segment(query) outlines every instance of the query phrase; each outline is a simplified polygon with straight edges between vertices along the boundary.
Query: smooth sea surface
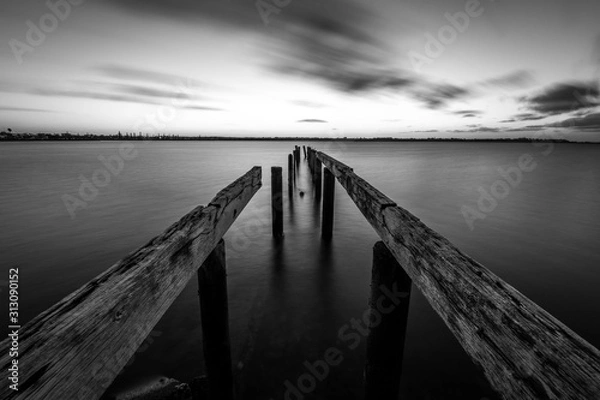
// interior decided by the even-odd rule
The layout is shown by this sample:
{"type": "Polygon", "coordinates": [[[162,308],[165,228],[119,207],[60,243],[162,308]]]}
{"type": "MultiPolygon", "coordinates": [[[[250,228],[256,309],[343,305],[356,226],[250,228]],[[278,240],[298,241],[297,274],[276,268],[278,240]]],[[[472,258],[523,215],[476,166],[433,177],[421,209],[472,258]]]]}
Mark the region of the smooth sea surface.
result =
{"type": "MultiPolygon", "coordinates": [[[[301,164],[295,189],[287,191],[287,156],[295,145],[309,145],[326,152],[353,167],[354,171],[597,347],[600,342],[600,145],[507,143],[400,142],[396,143],[206,141],[202,142],[132,142],[137,157],[124,162],[122,171],[71,216],[63,199],[65,195],[78,196],[82,177],[89,180],[103,165],[99,158],[117,155],[120,142],[0,143],[0,227],[1,281],[5,286],[9,267],[20,267],[20,320],[25,323],[154,237],[198,205],[207,204],[218,191],[256,165],[263,166],[263,185],[226,235],[230,325],[233,364],[240,399],[283,399],[287,381],[293,384],[307,371],[305,364],[321,360],[328,347],[340,349],[344,359],[305,399],[362,399],[366,337],[352,350],[337,332],[353,319],[360,319],[368,307],[373,245],[379,238],[340,186],[336,185],[334,234],[330,245],[320,239],[320,204],[316,201],[305,162],[301,164]],[[284,167],[284,241],[278,245],[271,237],[270,206],[270,166],[284,167]],[[475,211],[482,192],[495,192],[503,197],[470,227],[461,211],[466,206],[475,211]],[[510,186],[499,183],[503,170],[518,168],[520,157],[530,158],[529,170],[510,186]]],[[[482,375],[417,288],[413,287],[404,356],[401,394],[407,399],[496,399],[482,375]]],[[[186,381],[204,373],[197,281],[193,278],[116,380],[112,391],[159,375],[186,381]]],[[[2,312],[1,323],[6,327],[6,315],[2,312]]]]}

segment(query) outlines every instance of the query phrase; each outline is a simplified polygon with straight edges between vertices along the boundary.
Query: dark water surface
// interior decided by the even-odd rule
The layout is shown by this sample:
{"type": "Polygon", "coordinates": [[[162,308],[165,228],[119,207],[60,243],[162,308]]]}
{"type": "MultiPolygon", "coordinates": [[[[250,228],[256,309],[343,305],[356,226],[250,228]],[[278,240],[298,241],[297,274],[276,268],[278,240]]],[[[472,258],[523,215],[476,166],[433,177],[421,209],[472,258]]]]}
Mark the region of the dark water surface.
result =
{"type": "MultiPolygon", "coordinates": [[[[277,246],[270,234],[270,166],[284,166],[284,190],[287,185],[287,156],[294,142],[133,142],[138,156],[124,162],[123,169],[71,218],[62,198],[66,194],[77,195],[82,177],[89,179],[104,165],[97,157],[118,155],[118,142],[10,143],[0,145],[0,191],[2,280],[11,266],[20,266],[21,321],[29,320],[158,234],[197,205],[206,204],[221,189],[255,165],[263,166],[263,186],[225,237],[227,244],[232,352],[241,399],[283,399],[287,381],[294,383],[307,371],[305,364],[319,361],[331,346],[342,350],[343,360],[305,399],[361,399],[366,339],[353,349],[337,333],[354,318],[360,319],[368,306],[372,245],[379,239],[341,187],[336,187],[334,238],[328,246],[320,241],[320,205],[314,198],[306,166],[302,166],[294,192],[284,191],[285,239],[277,246]]],[[[600,245],[600,146],[564,144],[550,145],[478,143],[319,143],[312,144],[353,167],[355,172],[572,328],[596,347],[600,347],[600,245]],[[494,192],[502,197],[484,213],[476,206],[482,192],[494,192]],[[461,213],[464,205],[480,213],[471,228],[461,213]],[[513,186],[501,184],[499,168],[512,171],[513,186]],[[531,158],[520,180],[515,171],[521,157],[531,158]]],[[[408,399],[495,399],[485,380],[417,289],[412,293],[401,392],[408,399]]],[[[118,386],[159,374],[185,381],[203,373],[200,321],[196,280],[191,281],[117,380],[118,386]]]]}

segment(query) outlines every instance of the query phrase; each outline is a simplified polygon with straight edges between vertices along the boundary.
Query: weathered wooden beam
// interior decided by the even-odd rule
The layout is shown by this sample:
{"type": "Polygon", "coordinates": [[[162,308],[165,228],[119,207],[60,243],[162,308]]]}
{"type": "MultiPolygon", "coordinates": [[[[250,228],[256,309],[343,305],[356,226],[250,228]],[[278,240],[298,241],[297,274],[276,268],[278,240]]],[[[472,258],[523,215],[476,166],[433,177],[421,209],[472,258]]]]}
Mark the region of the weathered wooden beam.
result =
{"type": "Polygon", "coordinates": [[[335,186],[335,178],[328,168],[324,168],[323,191],[322,226],[322,238],[328,240],[332,239],[334,216],[334,208],[335,186]]]}
{"type": "Polygon", "coordinates": [[[198,281],[203,339],[204,358],[208,383],[209,399],[234,400],[230,337],[229,332],[227,282],[225,244],[222,238],[215,248],[205,260],[198,272],[198,281]]]}
{"type": "MultiPolygon", "coordinates": [[[[218,243],[261,185],[261,167],[255,167],[224,189],[206,206],[197,207],[161,234],[32,320],[21,328],[19,338],[19,391],[13,391],[4,384],[0,386],[0,398],[8,400],[55,399],[98,399],[119,373],[218,243]]],[[[0,367],[4,372],[9,368],[8,339],[0,343],[0,367]]]]}
{"type": "Polygon", "coordinates": [[[404,347],[408,316],[412,281],[383,242],[379,240],[373,248],[373,260],[370,305],[371,316],[369,326],[369,335],[367,339],[367,360],[365,370],[365,400],[396,400],[398,396],[401,378],[404,347]],[[391,299],[389,293],[398,293],[391,299]]]}
{"type": "Polygon", "coordinates": [[[283,236],[283,205],[282,182],[282,167],[271,167],[271,198],[272,220],[272,233],[274,237],[278,238],[283,236]]]}
{"type": "Polygon", "coordinates": [[[600,351],[587,342],[558,320],[497,276],[462,252],[446,239],[426,226],[418,219],[354,173],[352,169],[322,152],[317,152],[317,157],[330,169],[372,226],[472,359],[481,366],[488,380],[504,399],[583,399],[600,398],[600,351]]]}

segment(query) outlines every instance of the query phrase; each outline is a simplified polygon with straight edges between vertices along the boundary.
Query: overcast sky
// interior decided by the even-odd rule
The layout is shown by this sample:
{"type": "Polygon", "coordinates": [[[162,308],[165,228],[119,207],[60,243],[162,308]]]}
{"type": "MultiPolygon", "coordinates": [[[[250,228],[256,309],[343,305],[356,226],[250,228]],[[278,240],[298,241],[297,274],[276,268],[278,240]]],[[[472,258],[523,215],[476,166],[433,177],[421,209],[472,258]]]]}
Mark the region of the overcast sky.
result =
{"type": "Polygon", "coordinates": [[[431,137],[506,137],[551,135],[575,139],[600,140],[600,0],[481,0],[364,0],[360,1],[256,0],[20,0],[0,2],[0,33],[3,44],[0,65],[0,129],[23,131],[113,133],[117,131],[176,134],[281,136],[285,135],[431,137]]]}

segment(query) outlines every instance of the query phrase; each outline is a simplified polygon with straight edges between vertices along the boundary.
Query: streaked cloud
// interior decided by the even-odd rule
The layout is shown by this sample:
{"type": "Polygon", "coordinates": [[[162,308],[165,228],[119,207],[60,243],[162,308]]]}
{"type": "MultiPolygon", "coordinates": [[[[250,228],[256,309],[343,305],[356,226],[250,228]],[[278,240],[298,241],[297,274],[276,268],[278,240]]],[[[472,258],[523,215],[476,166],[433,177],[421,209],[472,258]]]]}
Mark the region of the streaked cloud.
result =
{"type": "Polygon", "coordinates": [[[303,120],[299,120],[296,122],[303,123],[328,123],[328,121],[320,119],[301,119],[303,120]]]}
{"type": "Polygon", "coordinates": [[[531,96],[521,97],[520,100],[525,107],[538,113],[551,115],[565,113],[593,107],[600,105],[600,92],[598,86],[598,82],[572,82],[568,83],[559,83],[546,88],[541,92],[531,96]]]}
{"type": "Polygon", "coordinates": [[[35,108],[19,107],[4,106],[0,106],[0,113],[1,111],[20,112],[54,112],[54,111],[46,109],[35,108]]]}
{"type": "Polygon", "coordinates": [[[569,118],[559,122],[548,125],[550,127],[569,128],[573,128],[583,130],[600,131],[600,113],[595,113],[589,114],[583,117],[579,117],[569,118]]]}
{"type": "Polygon", "coordinates": [[[498,77],[488,79],[480,83],[481,86],[487,87],[507,89],[520,88],[527,88],[535,84],[536,80],[532,71],[526,70],[517,70],[498,77]]]}

